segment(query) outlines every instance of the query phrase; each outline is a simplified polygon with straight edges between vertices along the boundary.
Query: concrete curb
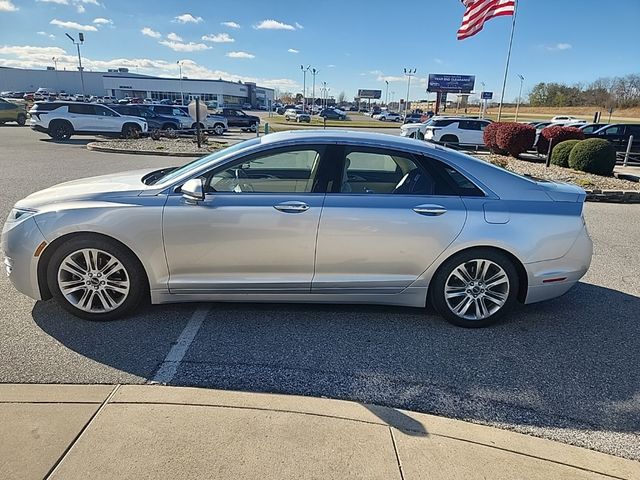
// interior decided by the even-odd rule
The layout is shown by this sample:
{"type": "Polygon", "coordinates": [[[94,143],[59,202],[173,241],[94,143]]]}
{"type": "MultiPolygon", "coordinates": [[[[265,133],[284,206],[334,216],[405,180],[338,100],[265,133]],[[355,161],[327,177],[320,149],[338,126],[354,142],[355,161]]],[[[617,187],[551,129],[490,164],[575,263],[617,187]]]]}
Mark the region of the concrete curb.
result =
{"type": "Polygon", "coordinates": [[[620,203],[629,204],[640,203],[640,191],[635,191],[631,190],[627,191],[613,190],[604,190],[594,189],[592,190],[586,190],[587,196],[586,201],[594,202],[615,203],[620,203]]]}
{"type": "Polygon", "coordinates": [[[185,152],[177,152],[175,153],[157,150],[152,151],[150,150],[140,150],[118,149],[98,145],[102,142],[92,142],[85,145],[88,150],[107,153],[112,153],[136,155],[150,155],[161,156],[184,157],[201,157],[212,152],[193,153],[185,152]]]}
{"type": "Polygon", "coordinates": [[[0,384],[0,434],[6,441],[0,444],[4,478],[110,479],[115,478],[217,478],[223,470],[226,478],[323,478],[412,479],[490,478],[501,480],[516,478],[537,479],[640,478],[640,463],[577,447],[492,427],[425,414],[354,402],[310,397],[153,385],[52,385],[0,384]]]}

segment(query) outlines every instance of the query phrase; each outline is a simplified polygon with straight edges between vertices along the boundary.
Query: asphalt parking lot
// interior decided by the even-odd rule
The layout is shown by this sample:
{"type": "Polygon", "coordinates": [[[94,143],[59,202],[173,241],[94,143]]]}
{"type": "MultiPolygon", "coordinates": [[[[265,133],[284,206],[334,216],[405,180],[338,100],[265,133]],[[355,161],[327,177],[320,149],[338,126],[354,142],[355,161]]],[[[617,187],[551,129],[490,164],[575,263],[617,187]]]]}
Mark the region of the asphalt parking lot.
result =
{"type": "MultiPolygon", "coordinates": [[[[545,303],[517,307],[503,323],[484,330],[464,330],[450,325],[430,311],[393,307],[242,304],[148,306],[130,319],[108,323],[91,323],[75,319],[51,302],[35,302],[17,293],[3,274],[0,278],[0,382],[55,383],[148,383],[171,367],[170,384],[298,394],[355,400],[443,415],[498,426],[640,460],[640,205],[586,204],[586,219],[595,244],[592,267],[584,280],[565,296],[545,303]],[[168,353],[194,317],[202,322],[181,363],[165,362],[168,353]]],[[[190,159],[89,152],[84,146],[93,139],[80,137],[58,144],[23,127],[0,126],[0,217],[5,218],[14,202],[34,191],[67,180],[130,169],[181,164],[190,159]]]]}

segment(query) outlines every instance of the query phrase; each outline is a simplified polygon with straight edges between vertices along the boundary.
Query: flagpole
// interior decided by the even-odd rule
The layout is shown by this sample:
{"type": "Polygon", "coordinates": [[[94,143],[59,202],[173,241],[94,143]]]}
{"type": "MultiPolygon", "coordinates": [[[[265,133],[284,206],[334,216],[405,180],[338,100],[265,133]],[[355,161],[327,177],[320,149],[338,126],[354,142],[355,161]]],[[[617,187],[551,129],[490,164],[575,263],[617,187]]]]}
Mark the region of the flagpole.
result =
{"type": "Polygon", "coordinates": [[[514,7],[514,11],[510,36],[509,45],[502,88],[501,96],[497,120],[499,122],[501,119],[502,112],[507,79],[510,61],[512,46],[513,39],[516,22],[517,8],[518,4],[518,0],[515,0],[514,7]]]}

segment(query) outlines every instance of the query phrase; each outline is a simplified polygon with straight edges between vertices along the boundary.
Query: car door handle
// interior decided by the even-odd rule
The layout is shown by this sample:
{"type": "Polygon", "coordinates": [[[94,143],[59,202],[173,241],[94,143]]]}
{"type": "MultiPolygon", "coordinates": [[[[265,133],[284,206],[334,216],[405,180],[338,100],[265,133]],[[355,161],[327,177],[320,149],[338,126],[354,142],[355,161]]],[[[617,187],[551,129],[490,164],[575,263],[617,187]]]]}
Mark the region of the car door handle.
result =
{"type": "Polygon", "coordinates": [[[438,216],[443,214],[447,212],[446,208],[440,205],[432,204],[426,204],[424,205],[420,205],[413,208],[413,211],[419,214],[427,216],[438,216]]]}
{"type": "Polygon", "coordinates": [[[287,213],[301,213],[307,211],[310,207],[306,203],[297,201],[291,201],[287,202],[284,202],[273,206],[275,209],[287,213]]]}

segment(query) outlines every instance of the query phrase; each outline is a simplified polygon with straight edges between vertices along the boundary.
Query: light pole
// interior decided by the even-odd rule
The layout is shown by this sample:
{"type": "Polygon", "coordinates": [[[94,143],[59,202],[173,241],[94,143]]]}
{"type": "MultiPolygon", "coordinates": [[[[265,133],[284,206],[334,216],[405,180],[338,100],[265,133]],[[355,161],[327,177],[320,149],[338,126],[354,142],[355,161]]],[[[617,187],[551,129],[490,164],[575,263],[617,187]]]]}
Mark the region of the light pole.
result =
{"type": "Polygon", "coordinates": [[[313,75],[312,92],[312,107],[311,114],[313,114],[313,110],[315,107],[315,81],[316,75],[320,72],[316,69],[314,67],[311,71],[312,77],[313,75]]]}
{"type": "Polygon", "coordinates": [[[407,95],[405,101],[405,111],[404,113],[406,118],[409,101],[410,87],[411,77],[415,75],[417,70],[414,67],[413,69],[409,68],[404,68],[404,75],[408,78],[407,95]]]}
{"type": "Polygon", "coordinates": [[[386,88],[385,101],[385,105],[388,109],[389,91],[389,81],[387,80],[385,80],[386,88]]]}
{"type": "Polygon", "coordinates": [[[59,60],[55,57],[52,57],[52,61],[54,62],[54,70],[57,71],[57,60],[59,60]]]}
{"type": "Polygon", "coordinates": [[[517,122],[518,120],[519,107],[521,102],[522,95],[523,83],[525,79],[523,75],[519,74],[517,74],[520,80],[520,87],[516,108],[515,117],[514,121],[517,122]]]}
{"type": "Polygon", "coordinates": [[[306,111],[306,73],[310,68],[310,66],[304,67],[304,65],[300,65],[300,67],[303,72],[303,110],[306,111]]]}
{"type": "Polygon", "coordinates": [[[77,47],[78,59],[78,69],[80,73],[81,85],[83,97],[86,99],[85,87],[83,75],[83,69],[81,61],[80,45],[84,43],[84,35],[81,31],[78,35],[79,40],[77,43],[72,36],[65,32],[65,34],[72,42],[77,47]]]}
{"type": "Polygon", "coordinates": [[[180,82],[181,100],[181,105],[184,105],[184,100],[183,81],[182,68],[183,62],[179,61],[175,62],[179,67],[179,78],[180,82]]]}

